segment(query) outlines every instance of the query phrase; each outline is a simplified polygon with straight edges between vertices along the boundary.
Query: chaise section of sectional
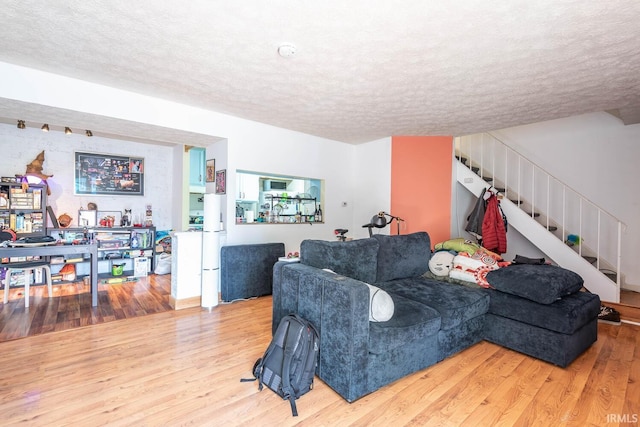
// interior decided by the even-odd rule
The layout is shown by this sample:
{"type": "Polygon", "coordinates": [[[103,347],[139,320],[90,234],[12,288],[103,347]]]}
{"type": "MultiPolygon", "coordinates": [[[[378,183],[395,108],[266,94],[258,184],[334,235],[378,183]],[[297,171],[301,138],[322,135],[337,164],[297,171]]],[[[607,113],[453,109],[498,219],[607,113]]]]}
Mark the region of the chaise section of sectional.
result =
{"type": "Polygon", "coordinates": [[[491,299],[489,312],[486,318],[485,339],[489,341],[565,368],[597,340],[597,318],[600,307],[600,300],[597,295],[585,292],[578,292],[565,296],[550,304],[543,304],[499,291],[487,289],[491,299]]]}
{"type": "Polygon", "coordinates": [[[553,265],[514,264],[510,266],[489,272],[486,277],[488,282],[494,289],[487,289],[491,299],[486,321],[485,339],[492,342],[563,367],[567,366],[594,343],[597,339],[597,318],[600,307],[600,300],[597,295],[586,292],[580,292],[584,283],[582,277],[572,271],[553,265]]]}

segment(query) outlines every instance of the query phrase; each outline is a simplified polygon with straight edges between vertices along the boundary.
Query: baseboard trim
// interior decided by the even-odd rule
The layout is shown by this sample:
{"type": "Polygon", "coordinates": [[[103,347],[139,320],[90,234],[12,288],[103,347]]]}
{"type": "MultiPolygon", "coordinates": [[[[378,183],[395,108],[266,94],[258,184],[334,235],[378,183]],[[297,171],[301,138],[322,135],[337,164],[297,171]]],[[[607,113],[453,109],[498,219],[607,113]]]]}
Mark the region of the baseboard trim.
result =
{"type": "Polygon", "coordinates": [[[618,311],[620,314],[621,320],[626,323],[631,323],[635,324],[640,323],[640,307],[636,307],[627,305],[605,302],[604,305],[611,307],[618,311]]]}
{"type": "Polygon", "coordinates": [[[640,285],[630,284],[626,284],[623,286],[621,286],[621,289],[640,293],[640,285]]]}
{"type": "Polygon", "coordinates": [[[170,296],[169,303],[171,307],[175,310],[179,310],[189,308],[196,307],[201,305],[201,297],[197,296],[189,298],[181,299],[176,299],[172,296],[170,296]]]}

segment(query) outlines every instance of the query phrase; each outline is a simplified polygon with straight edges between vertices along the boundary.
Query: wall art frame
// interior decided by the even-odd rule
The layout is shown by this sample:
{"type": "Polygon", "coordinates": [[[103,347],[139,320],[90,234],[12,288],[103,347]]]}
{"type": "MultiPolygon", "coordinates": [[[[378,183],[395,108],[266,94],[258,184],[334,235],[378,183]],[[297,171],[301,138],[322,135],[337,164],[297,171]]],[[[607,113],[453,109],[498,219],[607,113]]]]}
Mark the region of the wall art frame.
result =
{"type": "Polygon", "coordinates": [[[144,158],[106,154],[82,152],[75,152],[74,183],[74,194],[79,195],[123,195],[144,196],[144,173],[145,165],[144,158]]]}
{"type": "Polygon", "coordinates": [[[215,182],[215,159],[210,159],[206,160],[206,175],[205,173],[206,178],[206,182],[215,182]]]}
{"type": "Polygon", "coordinates": [[[226,169],[222,169],[224,170],[216,171],[215,174],[215,194],[226,194],[226,169]]]}

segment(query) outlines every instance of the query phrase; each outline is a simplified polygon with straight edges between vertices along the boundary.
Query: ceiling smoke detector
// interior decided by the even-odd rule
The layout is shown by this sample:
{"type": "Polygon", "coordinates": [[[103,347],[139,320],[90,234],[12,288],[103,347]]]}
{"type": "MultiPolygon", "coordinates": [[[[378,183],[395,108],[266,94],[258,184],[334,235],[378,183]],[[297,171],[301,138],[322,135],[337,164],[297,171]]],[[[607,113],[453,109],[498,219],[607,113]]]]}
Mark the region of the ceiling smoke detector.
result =
{"type": "Polygon", "coordinates": [[[283,43],[285,44],[281,44],[278,48],[278,54],[282,57],[287,58],[292,57],[295,55],[296,51],[296,46],[290,43],[283,43]]]}

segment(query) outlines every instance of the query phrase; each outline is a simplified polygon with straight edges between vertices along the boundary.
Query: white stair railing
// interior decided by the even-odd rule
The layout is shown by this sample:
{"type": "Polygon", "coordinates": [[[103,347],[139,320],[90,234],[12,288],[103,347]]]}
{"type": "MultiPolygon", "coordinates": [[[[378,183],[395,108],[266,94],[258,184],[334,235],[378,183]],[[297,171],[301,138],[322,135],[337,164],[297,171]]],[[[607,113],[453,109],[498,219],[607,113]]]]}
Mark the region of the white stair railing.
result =
{"type": "Polygon", "coordinates": [[[486,180],[490,179],[489,184],[496,188],[502,188],[504,196],[530,214],[533,219],[539,213],[538,221],[548,230],[553,227],[558,229],[552,234],[563,241],[572,240],[579,255],[595,257],[595,268],[602,271],[615,273],[615,281],[619,290],[621,281],[621,246],[623,223],[611,213],[593,203],[587,198],[552,175],[510,147],[490,133],[479,134],[458,137],[454,139],[457,160],[466,159],[466,165],[473,168],[479,176],[486,180]]]}

